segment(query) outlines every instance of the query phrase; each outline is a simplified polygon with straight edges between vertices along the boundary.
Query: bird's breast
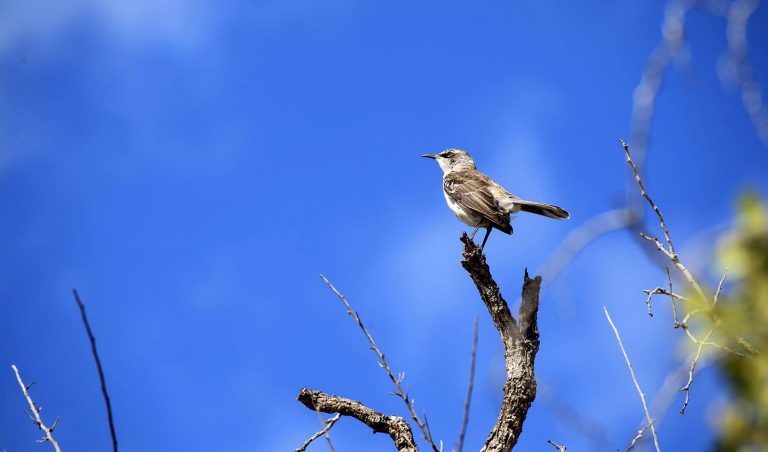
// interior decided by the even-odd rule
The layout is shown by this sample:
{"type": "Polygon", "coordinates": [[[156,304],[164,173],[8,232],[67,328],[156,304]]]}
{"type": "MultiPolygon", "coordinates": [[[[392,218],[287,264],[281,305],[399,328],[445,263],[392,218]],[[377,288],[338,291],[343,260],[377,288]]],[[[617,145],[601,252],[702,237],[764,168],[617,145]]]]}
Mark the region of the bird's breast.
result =
{"type": "Polygon", "coordinates": [[[479,215],[472,210],[466,209],[456,202],[449,196],[445,192],[444,195],[447,204],[450,209],[455,215],[459,220],[468,225],[474,227],[478,226],[482,222],[483,216],[479,215]]]}

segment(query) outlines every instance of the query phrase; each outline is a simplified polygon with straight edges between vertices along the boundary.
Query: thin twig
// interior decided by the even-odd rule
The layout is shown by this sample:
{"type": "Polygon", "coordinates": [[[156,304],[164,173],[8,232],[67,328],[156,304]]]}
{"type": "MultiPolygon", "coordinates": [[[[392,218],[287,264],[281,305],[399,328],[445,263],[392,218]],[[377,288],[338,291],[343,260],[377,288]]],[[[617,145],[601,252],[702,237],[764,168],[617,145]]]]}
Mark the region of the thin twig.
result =
{"type": "Polygon", "coordinates": [[[465,436],[468,424],[470,406],[474,383],[474,376],[475,372],[478,337],[479,317],[475,317],[473,324],[473,341],[470,364],[470,369],[466,396],[464,406],[464,411],[460,433],[458,443],[456,447],[456,452],[462,452],[464,443],[465,436]]]}
{"type": "Polygon", "coordinates": [[[673,315],[673,323],[675,328],[679,328],[681,325],[678,319],[678,316],[676,304],[676,300],[684,301],[688,301],[686,298],[673,292],[672,281],[668,266],[665,266],[665,270],[668,282],[668,289],[658,287],[652,290],[646,289],[642,291],[647,294],[646,302],[648,309],[649,316],[653,316],[651,309],[651,300],[653,295],[664,295],[669,297],[671,303],[673,315]]]}
{"type": "Polygon", "coordinates": [[[105,378],[101,362],[96,345],[96,340],[92,332],[86,313],[85,306],[82,302],[76,289],[72,289],[74,298],[80,310],[83,323],[91,345],[92,354],[96,364],[100,381],[102,394],[106,405],[108,420],[112,442],[114,452],[118,452],[118,443],[114,424],[110,398],[107,390],[105,378]]]}
{"type": "Polygon", "coordinates": [[[679,390],[685,392],[685,399],[682,407],[679,413],[683,414],[689,403],[690,387],[693,382],[693,377],[696,366],[701,356],[703,348],[707,343],[707,341],[714,331],[714,327],[712,327],[705,336],[703,341],[699,342],[696,353],[692,361],[689,369],[688,378],[686,385],[679,390]]]}
{"type": "Polygon", "coordinates": [[[676,254],[663,216],[660,210],[653,201],[647,192],[638,171],[637,167],[631,158],[628,144],[623,139],[619,139],[625,151],[628,162],[632,169],[633,175],[641,191],[641,194],[652,208],[658,218],[668,246],[669,251],[672,255],[676,254]]]}
{"type": "Polygon", "coordinates": [[[566,452],[566,447],[567,446],[558,444],[553,441],[548,439],[547,442],[555,448],[559,450],[561,452],[566,452]]]}
{"type": "Polygon", "coordinates": [[[680,271],[699,296],[705,300],[704,292],[688,270],[681,262],[676,252],[667,226],[661,211],[647,192],[637,167],[633,161],[630,154],[629,146],[623,139],[619,139],[624,149],[627,161],[631,168],[634,177],[641,191],[641,194],[652,208],[657,216],[667,244],[666,248],[656,239],[644,234],[640,234],[645,239],[653,242],[659,250],[663,252],[680,271]]]}
{"type": "Polygon", "coordinates": [[[635,446],[637,441],[642,438],[643,433],[650,427],[651,427],[654,421],[651,421],[651,422],[647,424],[639,430],[635,437],[634,436],[629,446],[626,450],[626,452],[630,452],[635,446]]]}
{"type": "MultiPolygon", "coordinates": [[[[679,328],[680,324],[679,323],[677,310],[675,297],[671,297],[671,301],[673,316],[673,324],[675,328],[679,328]]],[[[668,266],[665,266],[665,271],[667,276],[668,284],[668,291],[670,294],[674,294],[673,289],[672,281],[670,273],[668,266]]]]}
{"type": "Polygon", "coordinates": [[[722,288],[726,278],[727,276],[728,270],[726,267],[716,289],[716,291],[713,297],[713,301],[712,306],[713,308],[717,305],[722,288]]]}
{"type": "Polygon", "coordinates": [[[326,435],[327,433],[340,418],[342,414],[338,413],[335,416],[325,421],[327,425],[321,430],[316,433],[306,440],[301,447],[297,448],[294,452],[303,452],[313,441],[321,436],[326,435]]]}
{"type": "MultiPolygon", "coordinates": [[[[676,253],[667,227],[660,210],[647,193],[636,166],[632,160],[627,143],[620,139],[620,141],[623,146],[627,160],[643,196],[651,206],[656,213],[668,244],[668,248],[663,245],[657,238],[641,233],[641,237],[653,243],[659,251],[666,255],[669,259],[680,271],[702,301],[706,302],[707,298],[704,293],[701,287],[689,271],[683,264],[676,253]]],[[[696,338],[690,331],[687,324],[689,318],[693,315],[705,311],[704,309],[697,309],[687,313],[682,322],[676,323],[676,326],[682,327],[687,336],[695,343],[700,346],[707,345],[711,345],[734,354],[744,355],[728,347],[696,338]]],[[[742,338],[736,339],[747,351],[751,351],[751,346],[742,338]]],[[[706,310],[711,310],[714,304],[706,310]]],[[[718,294],[721,287],[720,285],[718,289],[718,294]]]]}
{"type": "Polygon", "coordinates": [[[611,318],[605,306],[604,307],[604,311],[607,319],[614,332],[621,350],[629,369],[633,382],[640,397],[645,415],[654,440],[654,444],[657,452],[660,451],[658,440],[655,429],[653,426],[651,417],[646,404],[645,396],[640,387],[636,377],[631,363],[625,350],[618,331],[611,318]]]}
{"type": "MultiPolygon", "coordinates": [[[[708,340],[714,332],[715,328],[713,325],[702,340],[698,342],[698,347],[690,366],[688,374],[688,380],[686,385],[679,390],[685,392],[685,399],[682,407],[679,413],[684,414],[690,399],[690,388],[693,382],[695,369],[700,358],[705,345],[715,345],[717,344],[707,342],[708,340]]],[[[727,276],[727,268],[723,273],[713,297],[712,309],[716,306],[724,283],[727,276]]],[[[686,327],[686,332],[689,332],[686,327]]]]}
{"type": "Polygon", "coordinates": [[[50,442],[54,448],[56,452],[62,452],[59,445],[52,435],[56,425],[58,422],[58,418],[56,419],[51,427],[47,427],[43,422],[40,416],[40,407],[34,403],[28,391],[28,390],[34,383],[34,382],[29,385],[25,385],[16,366],[12,364],[12,368],[16,376],[18,382],[26,399],[32,413],[34,417],[29,417],[45,435],[39,442],[50,442]]]}
{"type": "MultiPolygon", "coordinates": [[[[327,441],[329,447],[331,451],[332,452],[336,452],[335,448],[328,432],[327,430],[323,435],[327,441]]],[[[323,426],[327,421],[324,419],[319,411],[316,411],[316,412],[318,419],[323,426]]]]}
{"type": "Polygon", "coordinates": [[[686,301],[688,300],[686,298],[665,288],[658,287],[654,289],[644,289],[643,292],[647,295],[646,300],[646,304],[648,308],[648,313],[650,317],[654,317],[651,308],[651,301],[653,295],[663,295],[668,296],[671,300],[673,308],[673,318],[677,320],[676,306],[674,302],[675,300],[686,301]]]}
{"type": "Polygon", "coordinates": [[[344,296],[339,292],[325,276],[320,275],[321,278],[344,304],[347,309],[347,313],[352,316],[365,335],[379,360],[379,364],[386,372],[396,389],[395,395],[403,400],[411,415],[411,417],[421,430],[425,439],[435,452],[440,452],[440,449],[434,443],[428,430],[417,414],[413,406],[413,402],[403,390],[401,384],[403,373],[399,378],[394,375],[384,355],[377,346],[372,337],[363,324],[360,317],[357,312],[353,310],[351,306],[344,296]]]}

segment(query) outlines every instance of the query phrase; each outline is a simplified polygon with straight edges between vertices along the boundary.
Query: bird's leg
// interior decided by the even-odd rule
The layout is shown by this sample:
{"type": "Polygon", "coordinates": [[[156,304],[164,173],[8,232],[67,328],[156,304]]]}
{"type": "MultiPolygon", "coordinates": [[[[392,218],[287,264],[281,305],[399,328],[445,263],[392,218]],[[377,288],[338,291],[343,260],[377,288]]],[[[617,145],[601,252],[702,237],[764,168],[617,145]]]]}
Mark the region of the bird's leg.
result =
{"type": "Polygon", "coordinates": [[[478,225],[474,230],[470,236],[470,240],[473,240],[475,235],[478,230],[480,226],[479,223],[478,225]]]}
{"type": "Polygon", "coordinates": [[[492,228],[493,227],[487,227],[487,230],[481,246],[481,251],[483,250],[487,240],[491,232],[492,228]]]}

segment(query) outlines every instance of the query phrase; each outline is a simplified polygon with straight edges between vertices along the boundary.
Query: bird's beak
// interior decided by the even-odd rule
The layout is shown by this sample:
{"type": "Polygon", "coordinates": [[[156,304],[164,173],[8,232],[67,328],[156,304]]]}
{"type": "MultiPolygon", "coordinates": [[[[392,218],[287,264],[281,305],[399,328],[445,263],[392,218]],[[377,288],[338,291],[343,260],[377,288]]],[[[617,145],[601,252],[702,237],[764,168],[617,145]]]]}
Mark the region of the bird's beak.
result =
{"type": "Polygon", "coordinates": [[[435,154],[425,154],[421,156],[427,158],[436,159],[437,157],[437,155],[435,154]]]}

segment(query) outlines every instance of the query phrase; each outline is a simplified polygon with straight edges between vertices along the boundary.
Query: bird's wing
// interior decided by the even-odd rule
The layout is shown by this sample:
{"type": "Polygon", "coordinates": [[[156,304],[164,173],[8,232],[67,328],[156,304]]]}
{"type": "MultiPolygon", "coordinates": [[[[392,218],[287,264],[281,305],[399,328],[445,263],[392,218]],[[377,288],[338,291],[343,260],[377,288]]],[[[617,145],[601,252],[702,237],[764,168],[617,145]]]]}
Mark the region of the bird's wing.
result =
{"type": "Polygon", "coordinates": [[[455,202],[478,213],[503,231],[509,228],[509,215],[503,212],[499,208],[493,195],[494,183],[485,175],[476,171],[462,171],[451,173],[445,176],[443,185],[445,193],[455,202]]]}

